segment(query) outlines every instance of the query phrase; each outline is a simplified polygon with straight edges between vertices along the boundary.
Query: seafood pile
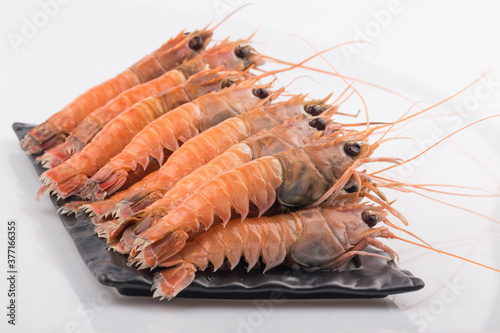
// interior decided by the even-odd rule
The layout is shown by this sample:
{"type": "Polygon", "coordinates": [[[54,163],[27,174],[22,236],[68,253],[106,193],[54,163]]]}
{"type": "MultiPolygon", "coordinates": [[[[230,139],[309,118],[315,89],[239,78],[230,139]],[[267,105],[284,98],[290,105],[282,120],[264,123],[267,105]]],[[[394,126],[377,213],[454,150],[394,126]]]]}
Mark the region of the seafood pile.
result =
{"type": "MultiPolygon", "coordinates": [[[[154,296],[172,299],[193,281],[197,271],[208,269],[233,269],[244,259],[249,270],[264,264],[263,273],[279,265],[310,271],[336,269],[358,255],[382,257],[392,261],[398,255],[380,239],[403,239],[390,230],[395,229],[415,238],[421,246],[430,247],[402,226],[390,221],[389,215],[407,226],[407,221],[388,200],[380,188],[403,185],[361,170],[366,163],[382,162],[397,165],[405,162],[398,158],[373,156],[394,124],[375,124],[367,121],[360,130],[340,122],[342,98],[351,85],[331,103],[332,94],[322,99],[310,99],[307,94],[290,94],[271,79],[282,71],[291,70],[304,64],[291,64],[286,69],[264,72],[255,71],[269,58],[253,49],[250,39],[224,40],[212,46],[211,41],[215,28],[189,32],[181,32],[158,49],[115,77],[85,92],[64,108],[30,131],[21,142],[22,149],[29,154],[38,154],[37,161],[47,169],[40,177],[42,183],[38,195],[47,194],[70,200],[62,209],[63,213],[90,214],[97,235],[105,239],[109,248],[128,257],[129,262],[143,269],[155,269],[154,296]],[[365,251],[368,245],[382,250],[386,256],[365,251]],[[378,141],[370,142],[373,133],[384,133],[378,141]]],[[[397,120],[400,124],[429,109],[397,120]]]]}

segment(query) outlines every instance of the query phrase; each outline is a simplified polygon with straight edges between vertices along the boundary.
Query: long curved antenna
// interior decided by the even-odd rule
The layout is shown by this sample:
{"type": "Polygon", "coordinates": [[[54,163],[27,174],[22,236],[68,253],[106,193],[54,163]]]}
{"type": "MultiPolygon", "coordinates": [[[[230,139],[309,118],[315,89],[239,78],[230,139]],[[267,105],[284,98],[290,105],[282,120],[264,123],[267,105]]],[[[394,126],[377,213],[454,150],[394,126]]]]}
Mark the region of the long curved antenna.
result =
{"type": "MultiPolygon", "coordinates": [[[[352,97],[352,94],[353,96],[355,92],[354,91],[350,93],[341,103],[342,104],[352,97]]],[[[355,118],[358,117],[361,111],[359,109],[357,113],[356,111],[356,114],[352,115],[351,116],[355,118]]]]}
{"type": "Polygon", "coordinates": [[[288,87],[296,81],[303,78],[307,78],[313,81],[314,82],[319,84],[319,82],[315,80],[315,79],[308,75],[302,75],[297,77],[296,77],[287,84],[287,85],[283,88],[288,89],[288,87]]]}
{"type": "MultiPolygon", "coordinates": [[[[442,142],[456,134],[470,127],[479,123],[493,118],[500,117],[500,115],[494,115],[479,120],[465,126],[457,130],[446,136],[420,153],[413,157],[404,161],[399,165],[401,165],[405,164],[419,157],[442,142]]],[[[391,169],[396,166],[391,166],[381,170],[371,173],[371,175],[374,175],[391,169]]]]}
{"type": "Polygon", "coordinates": [[[411,119],[428,111],[452,99],[471,87],[481,79],[485,77],[488,73],[490,73],[492,69],[490,68],[486,71],[476,79],[466,86],[457,92],[437,103],[416,113],[406,117],[399,119],[397,123],[398,123],[411,119]]]}
{"type": "MultiPolygon", "coordinates": [[[[343,74],[339,74],[330,71],[303,65],[301,65],[300,68],[321,73],[324,74],[331,75],[344,78],[350,80],[357,80],[358,82],[368,86],[370,86],[380,90],[385,91],[398,97],[412,104],[415,103],[412,99],[400,93],[393,90],[371,82],[359,79],[354,78],[343,74]]],[[[266,61],[271,61],[275,63],[286,65],[293,65],[293,63],[268,56],[266,56],[266,61]]]]}
{"type": "MultiPolygon", "coordinates": [[[[230,13],[225,17],[217,24],[212,28],[208,31],[213,32],[220,26],[220,25],[226,21],[232,16],[242,9],[249,6],[250,5],[252,5],[252,3],[247,3],[236,9],[230,13]]],[[[205,29],[209,27],[207,25],[207,27],[205,29]]],[[[210,22],[209,26],[211,24],[210,22]]]]}
{"type": "MultiPolygon", "coordinates": [[[[355,84],[356,80],[352,80],[352,81],[348,86],[348,87],[343,90],[341,94],[337,97],[333,103],[335,104],[339,100],[344,96],[351,87],[351,86],[355,84]]],[[[347,100],[353,93],[352,91],[351,94],[345,99],[347,100]]]]}
{"type": "Polygon", "coordinates": [[[394,216],[397,218],[407,226],[409,225],[408,221],[407,220],[402,214],[389,204],[381,200],[377,197],[369,193],[364,193],[363,196],[378,204],[388,211],[394,216]]]}
{"type": "MultiPolygon", "coordinates": [[[[341,47],[345,45],[356,43],[367,43],[369,42],[359,41],[348,41],[350,42],[345,42],[326,49],[321,51],[317,51],[317,53],[296,64],[292,63],[288,63],[289,67],[283,69],[268,71],[258,76],[255,77],[259,79],[270,75],[273,75],[291,70],[297,68],[301,68],[302,65],[316,57],[320,56],[325,53],[341,47]]],[[[259,53],[259,56],[263,59],[275,59],[268,56],[259,53]]],[[[351,85],[346,82],[350,87],[351,85]]]]}
{"type": "Polygon", "coordinates": [[[500,225],[500,221],[496,220],[491,217],[473,210],[442,200],[429,196],[417,191],[418,189],[442,194],[462,196],[475,197],[499,197],[500,194],[482,195],[478,195],[457,193],[433,190],[432,189],[422,188],[424,186],[436,186],[449,187],[469,189],[481,191],[484,191],[488,193],[493,193],[483,189],[472,187],[454,185],[432,184],[407,184],[400,182],[393,181],[389,179],[379,176],[373,176],[374,179],[378,179],[388,182],[386,183],[377,183],[377,187],[382,187],[391,188],[398,191],[405,193],[410,193],[418,195],[425,198],[451,207],[456,208],[481,217],[491,221],[500,225]],[[410,189],[407,187],[413,187],[416,189],[410,189]]]}
{"type": "MultiPolygon", "coordinates": [[[[355,127],[366,126],[366,123],[362,122],[364,123],[357,123],[343,124],[342,126],[346,128],[351,127],[355,127]]],[[[382,122],[370,122],[371,125],[385,125],[390,124],[392,123],[382,122]]]]}
{"type": "Polygon", "coordinates": [[[395,122],[392,123],[384,134],[380,137],[376,143],[376,144],[380,144],[384,138],[394,127],[396,125],[403,120],[405,116],[418,104],[422,102],[423,101],[417,101],[395,122]]]}
{"type": "Polygon", "coordinates": [[[391,235],[390,238],[398,239],[398,240],[417,246],[442,254],[456,258],[488,269],[498,272],[500,272],[500,269],[495,268],[466,258],[457,255],[441,250],[435,248],[429,247],[425,245],[405,239],[395,235],[391,235]]]}
{"type": "Polygon", "coordinates": [[[382,187],[400,189],[405,188],[406,192],[410,193],[419,190],[441,194],[448,195],[470,197],[500,197],[500,194],[491,191],[476,187],[464,186],[459,185],[441,184],[422,184],[414,183],[416,184],[406,183],[389,179],[375,174],[372,178],[380,180],[385,182],[383,183],[377,182],[377,187],[382,187]],[[432,187],[444,187],[465,189],[484,192],[489,194],[470,194],[453,192],[440,190],[432,189],[432,187]],[[409,187],[416,189],[412,190],[407,189],[409,187]]]}
{"type": "Polygon", "coordinates": [[[497,224],[500,224],[500,221],[494,219],[484,214],[482,214],[472,210],[459,205],[452,204],[452,203],[437,199],[418,192],[413,192],[418,195],[437,202],[462,210],[467,212],[484,218],[497,224]]]}
{"type": "Polygon", "coordinates": [[[425,241],[420,237],[409,231],[396,225],[390,221],[386,218],[383,219],[383,220],[385,224],[393,228],[403,232],[420,241],[426,245],[432,248],[434,248],[429,243],[425,241]]]}
{"type": "MultiPolygon", "coordinates": [[[[355,89],[352,85],[348,83],[344,77],[340,75],[340,74],[335,68],[324,56],[320,54],[320,56],[339,76],[347,85],[351,87],[356,94],[358,95],[361,100],[362,101],[365,112],[366,120],[366,126],[367,126],[366,130],[369,131],[370,127],[369,115],[367,106],[366,102],[362,96],[357,89],[355,89]]],[[[294,35],[297,37],[301,39],[305,42],[316,52],[318,52],[318,50],[308,41],[304,38],[300,36],[294,35]]],[[[375,44],[369,43],[373,46],[378,50],[378,49],[375,44]]]]}

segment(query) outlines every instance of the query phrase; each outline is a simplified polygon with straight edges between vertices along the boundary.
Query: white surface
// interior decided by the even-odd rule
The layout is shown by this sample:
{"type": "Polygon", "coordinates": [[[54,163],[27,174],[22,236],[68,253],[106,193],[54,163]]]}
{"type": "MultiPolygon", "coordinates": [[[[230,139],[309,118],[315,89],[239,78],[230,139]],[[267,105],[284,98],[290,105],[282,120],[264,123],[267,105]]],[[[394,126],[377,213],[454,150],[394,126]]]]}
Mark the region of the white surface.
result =
{"type": "MultiPolygon", "coordinates": [[[[401,255],[400,266],[411,271],[427,283],[422,291],[379,300],[289,301],[279,304],[266,302],[264,311],[254,301],[178,300],[160,303],[153,299],[124,297],[98,284],[81,260],[72,242],[60,223],[48,198],[35,202],[34,197],[39,184],[32,167],[20,149],[11,128],[12,122],[40,123],[88,88],[120,72],[183,28],[194,29],[203,27],[212,20],[220,21],[217,10],[240,6],[245,1],[231,0],[185,2],[147,1],[74,1],[63,4],[47,24],[15,52],[7,37],[10,32],[19,34],[25,17],[29,19],[42,9],[37,1],[2,2],[0,11],[1,33],[1,127],[2,165],[0,266],[5,273],[5,236],[7,219],[16,218],[19,226],[18,247],[19,269],[18,326],[6,325],[5,309],[0,315],[3,332],[56,332],[234,332],[238,329],[243,332],[392,331],[500,331],[499,273],[393,241],[389,242],[401,255]],[[253,326],[243,328],[243,320],[253,326]]],[[[314,53],[304,42],[289,34],[299,34],[321,49],[353,39],[358,29],[373,28],[371,41],[378,46],[381,54],[373,61],[374,49],[368,45],[348,61],[340,49],[325,55],[342,73],[393,88],[415,101],[425,101],[430,105],[458,91],[492,66],[490,80],[500,83],[500,4],[496,1],[400,1],[398,13],[378,32],[372,12],[387,9],[391,1],[282,1],[256,1],[222,25],[214,38],[246,37],[259,27],[255,40],[256,49],[278,58],[299,61],[314,53]]],[[[388,192],[390,199],[400,198],[395,205],[411,222],[411,230],[435,246],[496,267],[500,267],[499,226],[485,218],[412,195],[388,192]]],[[[405,179],[422,183],[439,183],[475,186],[499,193],[499,139],[500,119],[493,119],[472,128],[437,147],[432,154],[425,155],[405,179]]],[[[494,83],[491,94],[480,84],[433,111],[434,117],[408,123],[407,128],[390,134],[414,137],[415,141],[394,141],[383,145],[376,155],[411,157],[437,127],[450,131],[498,111],[500,104],[500,85],[494,83]],[[465,103],[473,103],[475,97],[480,103],[476,110],[457,113],[465,103]]],[[[372,120],[393,121],[412,105],[408,102],[374,88],[356,84],[368,104],[372,120]]],[[[312,92],[311,96],[321,98],[333,89],[337,94],[346,87],[340,79],[297,70],[282,76],[283,85],[299,75],[310,74],[319,84],[304,77],[291,85],[294,92],[312,92]]],[[[499,198],[441,197],[495,219],[500,220],[499,198]]],[[[342,109],[346,112],[354,112],[363,106],[354,95],[342,109]]],[[[0,279],[1,309],[7,301],[5,279],[0,279]]],[[[316,60],[311,65],[328,69],[324,62],[316,60]]]]}

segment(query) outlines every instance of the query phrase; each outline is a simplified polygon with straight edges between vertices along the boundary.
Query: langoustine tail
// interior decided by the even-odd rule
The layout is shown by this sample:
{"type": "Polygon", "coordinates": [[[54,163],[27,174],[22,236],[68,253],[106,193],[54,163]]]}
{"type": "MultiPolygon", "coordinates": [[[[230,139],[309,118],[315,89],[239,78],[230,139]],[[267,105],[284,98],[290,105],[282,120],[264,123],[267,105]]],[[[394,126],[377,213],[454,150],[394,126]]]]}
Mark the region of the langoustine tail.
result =
{"type": "Polygon", "coordinates": [[[60,132],[48,122],[44,122],[31,130],[25,136],[20,143],[22,150],[29,154],[37,154],[60,143],[64,142],[66,135],[60,132]]]}
{"type": "Polygon", "coordinates": [[[155,290],[153,297],[159,297],[162,299],[166,299],[170,300],[192,283],[195,277],[195,274],[197,270],[193,264],[185,262],[175,267],[163,270],[155,275],[152,290],[155,290]]]}
{"type": "Polygon", "coordinates": [[[139,269],[151,267],[156,267],[161,262],[168,259],[183,249],[189,238],[189,236],[187,232],[183,230],[172,230],[168,235],[159,241],[153,243],[149,241],[139,238],[135,238],[134,246],[131,250],[129,260],[130,263],[139,265],[139,269]]]}
{"type": "MultiPolygon", "coordinates": [[[[107,235],[109,231],[110,228],[112,228],[118,224],[120,222],[117,220],[105,220],[107,221],[98,222],[92,221],[94,224],[94,230],[97,235],[101,238],[107,239],[107,235]]],[[[107,245],[110,247],[112,246],[107,245]]]]}
{"type": "Polygon", "coordinates": [[[164,191],[158,191],[150,192],[146,189],[139,189],[129,197],[125,198],[117,204],[117,214],[120,218],[125,219],[129,218],[134,214],[144,209],[150,205],[154,202],[162,198],[164,191]]]}
{"type": "Polygon", "coordinates": [[[129,70],[127,70],[114,77],[98,85],[91,88],[79,96],[60,111],[54,114],[45,122],[32,129],[22,141],[21,146],[25,151],[32,154],[39,153],[52,147],[64,141],[67,136],[87,115],[124,91],[140,83],[134,73],[129,70]]]}
{"type": "Polygon", "coordinates": [[[88,181],[85,189],[80,193],[81,197],[90,200],[103,200],[113,194],[120,190],[124,191],[136,185],[142,184],[142,180],[159,169],[159,164],[155,162],[149,164],[144,168],[140,167],[130,172],[125,169],[120,169],[116,171],[113,171],[106,166],[102,168],[88,181]],[[97,175],[105,175],[102,177],[107,177],[104,182],[96,181],[97,175]]]}
{"type": "Polygon", "coordinates": [[[124,219],[134,214],[130,214],[122,218],[120,206],[124,203],[121,202],[135,193],[140,191],[150,179],[154,178],[158,171],[153,171],[137,182],[128,188],[124,190],[118,192],[109,197],[104,200],[101,200],[92,202],[88,202],[80,208],[92,216],[96,216],[98,218],[105,218],[109,216],[113,216],[117,218],[124,219]]]}
{"type": "Polygon", "coordinates": [[[77,215],[81,213],[82,213],[82,206],[83,206],[89,202],[85,201],[79,201],[75,200],[67,203],[62,206],[58,211],[59,212],[64,215],[68,215],[73,214],[77,215]]]}
{"type": "Polygon", "coordinates": [[[114,244],[120,253],[130,253],[134,247],[135,241],[138,235],[145,231],[166,215],[169,209],[162,207],[156,207],[153,209],[145,209],[135,213],[132,215],[124,219],[118,217],[119,222],[107,229],[106,237],[109,243],[114,244]]]}
{"type": "Polygon", "coordinates": [[[57,167],[46,171],[39,177],[42,184],[37,194],[37,200],[43,193],[54,194],[59,198],[67,198],[80,192],[85,186],[89,178],[84,173],[79,173],[69,165],[61,165],[57,167]]]}
{"type": "Polygon", "coordinates": [[[108,198],[109,199],[99,201],[91,202],[85,201],[79,208],[79,210],[89,214],[90,216],[95,217],[99,218],[96,220],[101,220],[113,214],[113,210],[118,202],[112,197],[108,198]]]}
{"type": "Polygon", "coordinates": [[[51,169],[65,161],[75,154],[81,151],[86,144],[74,136],[70,135],[64,142],[48,150],[41,156],[37,158],[37,162],[38,162],[45,168],[51,169]]]}
{"type": "MultiPolygon", "coordinates": [[[[130,254],[134,246],[137,235],[139,233],[148,227],[148,220],[144,220],[139,223],[135,225],[130,225],[125,228],[123,228],[122,233],[117,233],[118,237],[116,236],[114,243],[108,242],[108,246],[117,252],[123,254],[130,254]],[[120,238],[117,242],[116,240],[116,239],[120,238]]],[[[106,237],[109,239],[112,232],[122,227],[120,222],[115,225],[111,226],[108,228],[106,237]]]]}
{"type": "Polygon", "coordinates": [[[114,227],[108,231],[107,237],[109,242],[112,243],[120,240],[122,236],[124,231],[129,228],[133,228],[142,224],[142,225],[149,226],[155,219],[150,216],[148,211],[140,211],[129,218],[122,220],[114,227]]]}

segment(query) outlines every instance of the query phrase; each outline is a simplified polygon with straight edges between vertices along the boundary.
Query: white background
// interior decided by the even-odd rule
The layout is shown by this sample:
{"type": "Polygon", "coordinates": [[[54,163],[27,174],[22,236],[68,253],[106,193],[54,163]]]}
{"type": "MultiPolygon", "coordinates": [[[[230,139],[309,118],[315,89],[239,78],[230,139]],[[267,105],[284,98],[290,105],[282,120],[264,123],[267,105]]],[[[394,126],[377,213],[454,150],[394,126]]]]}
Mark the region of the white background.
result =
{"type": "MultiPolygon", "coordinates": [[[[427,283],[422,291],[377,300],[287,301],[280,304],[266,302],[264,308],[252,301],[182,300],[163,302],[146,298],[123,297],[98,283],[84,265],[46,196],[38,203],[34,198],[38,185],[37,177],[27,158],[20,150],[11,126],[13,122],[40,123],[88,88],[117,74],[184,28],[191,30],[203,27],[211,21],[217,22],[232,9],[246,2],[235,0],[205,1],[84,1],[74,0],[58,6],[58,11],[21,45],[14,47],[7,36],[20,33],[25,19],[31,22],[43,10],[38,1],[2,1],[0,11],[1,32],[0,93],[2,97],[0,143],[4,159],[0,166],[2,178],[0,221],[1,244],[0,313],[2,332],[52,332],[235,332],[239,327],[242,332],[393,331],[500,331],[499,273],[451,259],[395,241],[388,243],[401,254],[400,266],[411,271],[427,283]],[[9,218],[18,219],[18,326],[6,325],[6,309],[6,223],[9,218]]],[[[360,30],[380,49],[376,59],[374,48],[367,46],[348,56],[353,48],[329,52],[326,56],[342,73],[391,88],[426,106],[442,100],[464,87],[492,67],[487,79],[432,112],[433,116],[409,122],[388,136],[411,136],[414,140],[391,141],[379,149],[377,156],[411,157],[440,130],[450,132],[475,120],[497,113],[500,107],[500,9],[498,1],[397,1],[390,5],[391,1],[256,1],[232,17],[217,30],[215,39],[246,37],[259,28],[254,45],[258,50],[277,58],[299,61],[314,53],[304,42],[291,34],[300,35],[321,49],[360,37],[360,30]],[[389,16],[382,16],[391,8],[396,10],[389,16]]],[[[410,182],[451,184],[480,187],[495,193],[500,193],[499,119],[492,119],[461,133],[394,176],[410,182]]],[[[497,224],[483,217],[414,195],[388,191],[388,197],[399,200],[395,205],[412,222],[409,228],[434,246],[500,268],[499,228],[497,224]]],[[[367,102],[371,120],[394,121],[412,106],[410,102],[372,87],[355,84],[367,102]]],[[[310,75],[316,82],[303,77],[289,86],[292,92],[308,92],[319,99],[332,90],[338,95],[346,86],[340,79],[305,71],[295,71],[280,76],[280,84],[286,84],[299,75],[310,75]]],[[[500,221],[500,199],[438,196],[491,218],[500,221]]],[[[353,113],[362,108],[359,98],[353,95],[343,107],[342,111],[353,113]]],[[[311,66],[329,69],[322,60],[314,60],[311,66]]],[[[338,117],[339,121],[364,121],[362,116],[356,120],[338,117]]]]}

